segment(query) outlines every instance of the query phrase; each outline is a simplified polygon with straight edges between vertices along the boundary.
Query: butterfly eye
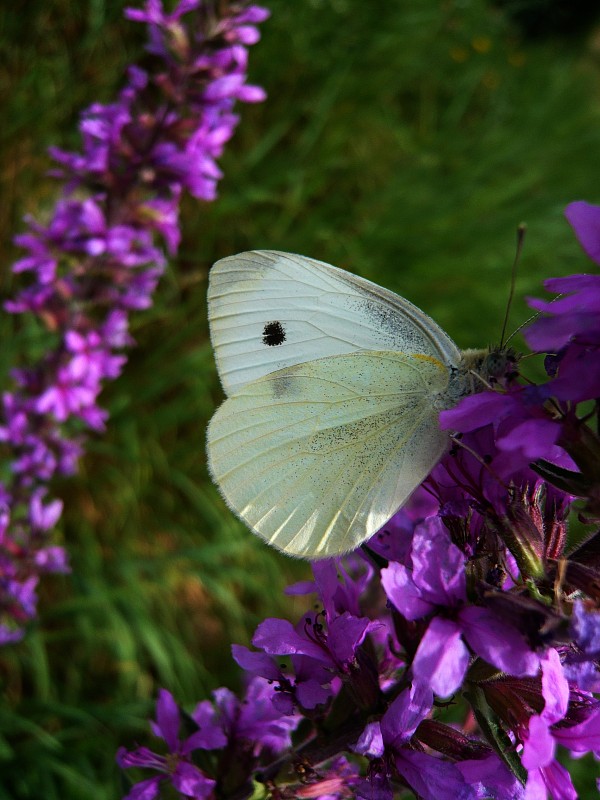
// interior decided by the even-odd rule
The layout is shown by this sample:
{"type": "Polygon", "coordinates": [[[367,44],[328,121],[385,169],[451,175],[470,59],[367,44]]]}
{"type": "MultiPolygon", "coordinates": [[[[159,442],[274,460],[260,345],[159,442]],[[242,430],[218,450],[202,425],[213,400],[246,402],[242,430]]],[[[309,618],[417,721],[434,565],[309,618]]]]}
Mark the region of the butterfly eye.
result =
{"type": "Polygon", "coordinates": [[[286,340],[286,333],[280,321],[272,321],[265,324],[263,331],[263,335],[262,339],[264,344],[271,347],[280,345],[286,340]]]}
{"type": "Polygon", "coordinates": [[[482,369],[483,377],[487,379],[490,383],[494,383],[501,379],[508,379],[516,375],[515,368],[518,361],[515,353],[510,349],[501,349],[497,350],[492,350],[485,358],[482,365],[482,369]]]}

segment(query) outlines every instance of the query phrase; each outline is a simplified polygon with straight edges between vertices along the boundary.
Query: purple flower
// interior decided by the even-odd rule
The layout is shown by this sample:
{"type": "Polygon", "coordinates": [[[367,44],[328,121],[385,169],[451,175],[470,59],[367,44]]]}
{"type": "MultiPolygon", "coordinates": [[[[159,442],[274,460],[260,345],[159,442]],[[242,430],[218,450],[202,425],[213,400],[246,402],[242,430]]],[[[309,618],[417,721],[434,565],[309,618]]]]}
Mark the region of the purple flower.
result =
{"type": "Polygon", "coordinates": [[[156,797],[162,784],[169,782],[179,793],[195,798],[211,798],[218,781],[223,786],[243,786],[262,758],[275,756],[291,746],[291,735],[298,722],[297,718],[283,715],[272,704],[274,689],[267,681],[256,677],[249,684],[242,702],[226,688],[217,689],[213,694],[214,702],[201,701],[188,718],[198,728],[184,739],[180,738],[181,719],[179,710],[171,694],[165,690],[160,691],[157,706],[157,720],[151,724],[154,735],[164,740],[168,750],[167,755],[159,755],[142,746],[129,753],[122,747],[117,754],[117,762],[121,768],[137,767],[155,770],[158,774],[135,785],[127,796],[128,800],[156,797]],[[200,750],[225,750],[227,754],[227,773],[209,776],[194,763],[194,752],[200,750]]]}
{"type": "Polygon", "coordinates": [[[552,396],[562,401],[580,402],[598,396],[600,388],[600,276],[594,275],[574,275],[566,278],[557,278],[545,281],[545,288],[549,291],[565,295],[551,303],[537,300],[530,300],[529,304],[544,315],[530,326],[524,334],[529,344],[535,350],[557,354],[551,363],[553,379],[544,386],[546,396],[552,396]]]}
{"type": "Polygon", "coordinates": [[[371,581],[374,571],[371,565],[361,557],[343,559],[328,559],[312,563],[311,567],[315,578],[314,582],[305,582],[293,585],[286,589],[286,594],[300,595],[316,592],[321,600],[327,616],[332,619],[341,614],[348,612],[356,617],[360,617],[360,606],[359,599],[371,581]]]}
{"type": "MultiPolygon", "coordinates": [[[[440,424],[442,428],[472,435],[462,439],[467,452],[460,452],[461,461],[473,475],[475,486],[481,485],[481,495],[500,508],[506,503],[505,482],[511,481],[521,485],[536,478],[529,468],[530,463],[541,458],[571,468],[572,463],[557,445],[561,432],[560,424],[549,416],[536,394],[528,388],[519,387],[507,393],[495,392],[485,392],[466,397],[454,408],[440,413],[440,424]],[[483,470],[481,461],[472,464],[468,450],[485,456],[486,466],[483,470]]],[[[448,458],[442,464],[447,465],[448,458]]]]}
{"type": "Polygon", "coordinates": [[[333,683],[336,678],[352,683],[356,691],[369,693],[378,690],[372,683],[372,676],[357,669],[357,658],[359,649],[369,631],[379,628],[381,624],[353,616],[348,611],[324,623],[325,615],[312,613],[307,614],[295,628],[288,621],[279,619],[268,619],[259,625],[252,641],[254,646],[263,650],[265,655],[253,653],[239,646],[234,646],[234,656],[240,665],[254,673],[279,683],[280,697],[277,701],[278,708],[290,712],[296,702],[304,708],[312,708],[327,701],[335,691],[333,683]],[[289,656],[296,676],[292,679],[276,667],[270,656],[289,656]]]}
{"type": "MultiPolygon", "coordinates": [[[[515,800],[523,796],[522,788],[508,770],[495,755],[489,753],[486,759],[476,761],[466,760],[454,763],[410,747],[410,741],[417,732],[420,725],[432,711],[433,697],[431,689],[423,684],[413,684],[410,688],[403,691],[389,707],[379,723],[371,723],[365,730],[353,749],[357,752],[376,758],[386,755],[392,762],[397,773],[418,796],[431,800],[444,800],[449,796],[473,800],[492,796],[502,800],[515,800]]],[[[391,797],[391,793],[378,772],[371,773],[379,785],[383,784],[383,797],[391,797]]]]}
{"type": "Polygon", "coordinates": [[[334,695],[334,689],[331,685],[332,677],[325,667],[301,656],[294,656],[290,658],[294,673],[288,674],[287,670],[280,668],[274,659],[266,653],[254,652],[243,646],[233,644],[232,654],[236,662],[251,675],[263,677],[275,685],[276,692],[272,698],[273,705],[281,714],[292,715],[296,706],[305,709],[313,709],[329,700],[334,695]]]}
{"type": "MultiPolygon", "coordinates": [[[[229,744],[236,741],[249,743],[252,749],[253,757],[258,758],[265,750],[271,753],[278,753],[291,746],[291,734],[299,721],[296,716],[282,714],[275,706],[273,701],[276,690],[269,681],[256,677],[249,682],[243,702],[239,700],[231,691],[225,688],[217,689],[213,694],[217,717],[220,728],[229,744]]],[[[195,721],[199,723],[200,715],[207,712],[212,706],[207,700],[198,705],[192,716],[195,721]]]]}
{"type": "Polygon", "coordinates": [[[437,695],[448,696],[460,687],[470,661],[469,647],[494,666],[514,675],[534,675],[539,668],[539,658],[531,650],[520,633],[487,608],[467,605],[465,571],[465,557],[450,540],[448,533],[440,519],[435,516],[418,525],[414,533],[410,561],[407,566],[394,562],[381,571],[382,585],[391,603],[407,620],[430,619],[413,659],[412,670],[415,680],[427,683],[437,695]]]}
{"type": "Polygon", "coordinates": [[[199,722],[205,723],[197,731],[184,740],[179,739],[180,719],[179,709],[171,694],[164,689],[159,692],[156,722],[152,723],[152,729],[155,736],[163,739],[169,751],[167,756],[159,756],[143,746],[129,753],[122,747],[117,754],[117,762],[121,768],[139,767],[156,770],[159,774],[134,786],[127,796],[127,800],[151,800],[158,795],[161,784],[168,780],[176,790],[187,796],[201,800],[212,795],[216,782],[191,763],[190,758],[192,751],[199,749],[216,749],[226,744],[226,738],[209,714],[205,713],[198,714],[199,722]]]}
{"type": "Polygon", "coordinates": [[[600,708],[597,701],[570,689],[559,654],[556,650],[550,648],[541,660],[542,669],[541,688],[543,707],[540,713],[530,715],[525,725],[517,726],[517,734],[523,742],[522,762],[528,771],[526,798],[536,799],[545,797],[576,798],[577,794],[567,771],[555,758],[557,745],[562,745],[578,756],[591,752],[600,754],[600,708]]]}
{"type": "Polygon", "coordinates": [[[233,110],[236,101],[257,102],[265,97],[261,89],[247,84],[247,45],[259,40],[257,25],[269,14],[255,5],[207,12],[202,0],[182,0],[167,14],[159,0],[149,0],[142,9],[127,9],[126,17],[149,26],[148,69],[129,67],[126,85],[112,104],[93,103],[83,114],[79,126],[82,143],[80,153],[51,148],[56,166],[52,174],[64,182],[64,190],[45,224],[28,217],[28,230],[15,240],[27,252],[12,266],[15,273],[27,275],[32,282],[4,305],[13,314],[33,314],[48,333],[47,351],[37,363],[12,372],[17,389],[4,393],[0,438],[10,452],[11,478],[7,487],[11,509],[11,541],[19,541],[19,549],[4,552],[5,561],[15,560],[15,574],[2,613],[20,619],[25,614],[16,589],[38,571],[65,571],[65,559],[48,547],[49,532],[60,515],[54,502],[47,504],[44,520],[39,499],[55,474],[74,474],[85,440],[84,431],[103,431],[108,415],[98,402],[105,382],[118,377],[127,359],[119,350],[134,343],[127,333],[129,312],[148,308],[166,262],[162,245],[172,256],[180,242],[178,212],[184,190],[201,199],[214,200],[221,171],[216,163],[239,121],[233,110]],[[28,515],[30,530],[22,521],[28,515]]]}
{"type": "Polygon", "coordinates": [[[569,698],[569,686],[563,671],[558,652],[552,649],[542,659],[542,695],[544,699],[544,708],[540,714],[531,716],[528,723],[528,731],[522,735],[525,739],[523,751],[522,763],[528,770],[531,778],[532,770],[547,766],[552,761],[554,754],[554,743],[550,729],[553,724],[561,720],[566,716],[569,698]]]}
{"type": "Polygon", "coordinates": [[[62,501],[58,500],[52,501],[46,505],[43,505],[42,501],[46,494],[46,489],[38,489],[32,493],[29,510],[29,516],[31,528],[40,532],[49,530],[56,524],[62,513],[63,505],[62,501]]]}
{"type": "MultiPolygon", "coordinates": [[[[583,274],[547,280],[544,285],[546,290],[563,295],[552,302],[530,299],[530,305],[543,314],[525,332],[526,341],[535,350],[553,355],[548,364],[552,380],[543,387],[545,395],[563,401],[578,402],[597,397],[600,391],[600,276],[583,274]]],[[[565,213],[586,253],[597,263],[600,256],[600,207],[583,202],[569,204],[565,213]]]]}

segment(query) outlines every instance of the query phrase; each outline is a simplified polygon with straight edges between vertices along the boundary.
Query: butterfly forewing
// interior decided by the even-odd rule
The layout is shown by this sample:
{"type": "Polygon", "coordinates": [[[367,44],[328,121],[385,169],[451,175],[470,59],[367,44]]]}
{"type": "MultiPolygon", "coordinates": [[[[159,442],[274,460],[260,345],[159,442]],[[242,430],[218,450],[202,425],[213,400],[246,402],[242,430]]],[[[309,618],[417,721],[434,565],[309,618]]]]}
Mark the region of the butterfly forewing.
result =
{"type": "Polygon", "coordinates": [[[313,559],[350,551],[373,534],[390,518],[441,457],[448,439],[438,428],[435,398],[446,390],[449,372],[446,366],[433,357],[381,351],[365,351],[319,359],[285,368],[245,385],[220,407],[210,424],[208,436],[209,466],[230,507],[263,539],[288,553],[313,559]]]}
{"type": "Polygon", "coordinates": [[[448,365],[459,363],[460,354],[453,342],[430,318],[406,300],[370,282],[324,263],[300,256],[272,251],[251,251],[221,260],[211,269],[208,295],[211,336],[220,376],[226,393],[232,394],[245,385],[275,371],[312,360],[364,350],[389,351],[433,356],[448,365]]]}

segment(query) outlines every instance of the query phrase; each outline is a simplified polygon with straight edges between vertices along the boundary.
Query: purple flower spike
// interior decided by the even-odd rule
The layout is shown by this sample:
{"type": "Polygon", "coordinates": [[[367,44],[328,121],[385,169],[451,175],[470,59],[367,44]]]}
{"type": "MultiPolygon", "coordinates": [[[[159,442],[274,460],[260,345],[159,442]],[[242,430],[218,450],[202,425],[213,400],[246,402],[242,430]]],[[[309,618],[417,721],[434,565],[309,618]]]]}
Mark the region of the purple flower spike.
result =
{"type": "MultiPolygon", "coordinates": [[[[149,71],[130,66],[125,87],[112,104],[93,103],[80,117],[82,146],[79,152],[50,149],[56,165],[52,174],[64,182],[63,192],[46,224],[28,218],[29,229],[15,240],[27,253],[13,265],[13,272],[27,276],[32,281],[4,306],[12,314],[33,314],[48,333],[48,350],[38,363],[13,372],[16,390],[4,393],[0,435],[12,467],[6,502],[13,513],[0,556],[4,562],[0,576],[0,629],[5,630],[1,642],[17,640],[24,620],[35,616],[34,578],[40,572],[66,572],[66,558],[47,543],[62,509],[59,501],[40,502],[54,476],[74,474],[86,438],[80,431],[104,431],[108,414],[98,403],[104,384],[121,373],[127,358],[120,351],[134,343],[127,333],[130,312],[148,308],[166,262],[164,251],[175,255],[180,241],[179,208],[185,190],[203,201],[214,200],[221,175],[217,162],[239,121],[233,110],[235,103],[264,100],[264,91],[246,82],[247,46],[259,40],[257,25],[269,12],[257,6],[225,6],[221,16],[201,0],[182,0],[168,13],[159,0],[148,0],[143,9],[127,9],[127,18],[149,25],[149,71]]],[[[149,798],[157,787],[151,780],[141,793],[149,798]]]]}

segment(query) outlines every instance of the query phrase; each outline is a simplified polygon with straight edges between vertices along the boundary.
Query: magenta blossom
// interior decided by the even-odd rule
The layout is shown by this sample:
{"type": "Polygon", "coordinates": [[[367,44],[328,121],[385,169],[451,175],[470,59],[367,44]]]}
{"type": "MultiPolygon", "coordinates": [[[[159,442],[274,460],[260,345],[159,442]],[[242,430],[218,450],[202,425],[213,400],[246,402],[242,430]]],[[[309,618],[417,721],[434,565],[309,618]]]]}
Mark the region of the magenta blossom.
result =
{"type": "Polygon", "coordinates": [[[166,263],[164,249],[172,256],[180,243],[179,206],[185,191],[204,201],[214,200],[221,173],[217,163],[239,120],[233,112],[236,103],[264,100],[264,91],[247,83],[247,46],[260,38],[256,25],[269,15],[259,6],[225,5],[220,13],[200,0],[183,0],[167,13],[159,0],[149,0],[142,9],[127,9],[128,19],[147,24],[149,36],[147,68],[129,67],[126,84],[115,101],[108,104],[93,103],[80,117],[81,150],[73,153],[52,147],[53,176],[63,181],[63,192],[45,223],[28,218],[28,230],[15,239],[26,252],[12,267],[31,281],[4,305],[9,313],[33,315],[45,333],[45,352],[37,363],[12,371],[15,387],[3,394],[0,436],[11,471],[0,500],[12,511],[0,552],[0,628],[3,642],[19,639],[25,621],[35,616],[35,589],[39,572],[65,571],[67,557],[48,544],[51,530],[60,517],[59,505],[51,501],[45,516],[52,524],[36,527],[28,510],[54,477],[74,474],[88,433],[104,431],[108,416],[99,399],[105,383],[118,377],[127,360],[121,349],[134,343],[128,333],[129,313],[148,308],[166,263]]]}

